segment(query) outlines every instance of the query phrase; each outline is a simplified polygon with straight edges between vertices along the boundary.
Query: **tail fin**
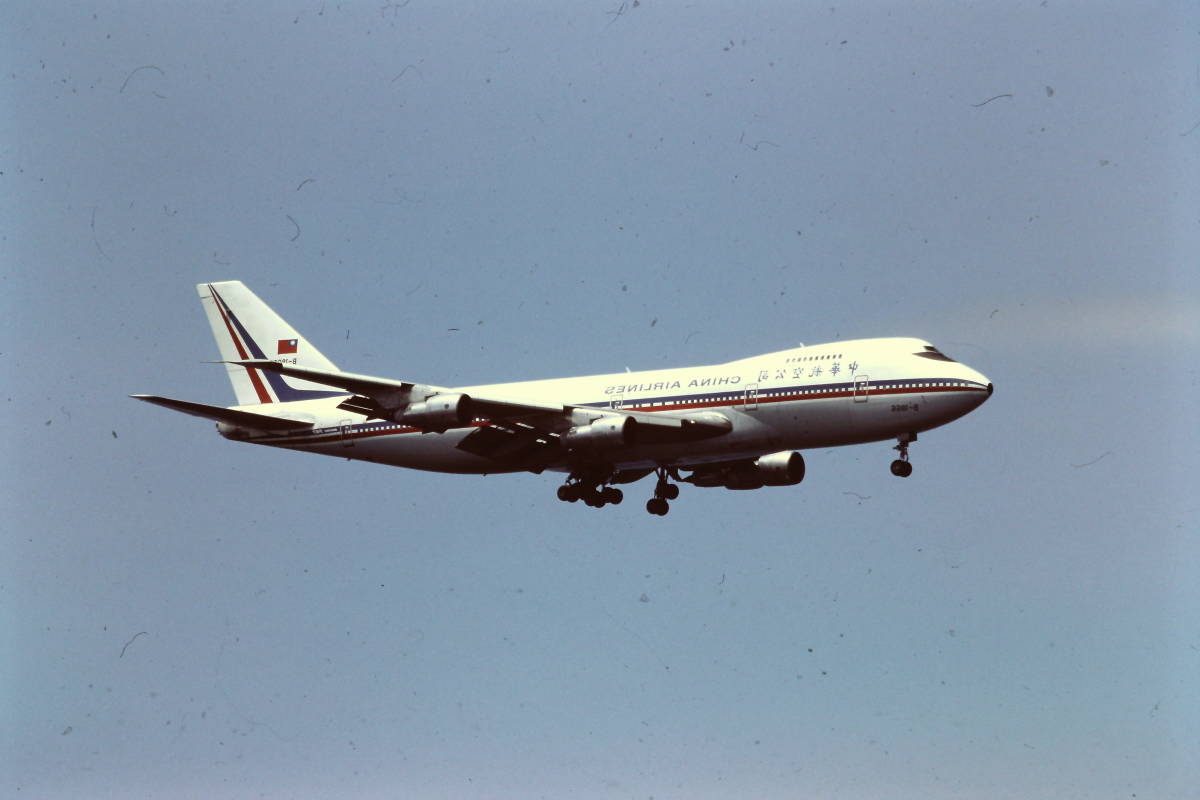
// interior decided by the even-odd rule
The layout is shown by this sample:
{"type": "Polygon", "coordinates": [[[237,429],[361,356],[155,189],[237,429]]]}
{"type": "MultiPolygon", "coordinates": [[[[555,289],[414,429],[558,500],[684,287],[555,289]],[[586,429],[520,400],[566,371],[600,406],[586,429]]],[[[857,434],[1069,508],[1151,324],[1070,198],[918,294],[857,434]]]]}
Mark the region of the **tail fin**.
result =
{"type": "MultiPolygon", "coordinates": [[[[257,359],[276,360],[299,366],[337,371],[335,365],[321,353],[240,281],[197,284],[197,290],[217,342],[222,361],[257,359]]],[[[230,364],[226,368],[239,405],[253,405],[337,396],[346,392],[329,392],[329,387],[293,379],[287,380],[277,373],[230,364]]]]}

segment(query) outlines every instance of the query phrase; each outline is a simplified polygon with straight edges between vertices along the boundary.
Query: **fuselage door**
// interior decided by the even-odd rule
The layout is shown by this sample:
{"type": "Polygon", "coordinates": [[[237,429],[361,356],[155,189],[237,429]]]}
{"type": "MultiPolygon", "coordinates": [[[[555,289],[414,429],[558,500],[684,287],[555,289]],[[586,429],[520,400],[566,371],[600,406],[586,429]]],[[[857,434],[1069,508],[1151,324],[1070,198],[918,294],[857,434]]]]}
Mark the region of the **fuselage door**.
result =
{"type": "Polygon", "coordinates": [[[744,410],[751,411],[757,410],[758,400],[759,384],[755,383],[746,385],[744,397],[744,410]]]}
{"type": "Polygon", "coordinates": [[[857,375],[854,379],[854,387],[853,402],[858,403],[863,403],[867,402],[869,393],[869,377],[865,375],[857,375]]]}
{"type": "Polygon", "coordinates": [[[354,420],[350,419],[344,419],[339,424],[339,431],[343,447],[354,447],[353,428],[354,420]]]}

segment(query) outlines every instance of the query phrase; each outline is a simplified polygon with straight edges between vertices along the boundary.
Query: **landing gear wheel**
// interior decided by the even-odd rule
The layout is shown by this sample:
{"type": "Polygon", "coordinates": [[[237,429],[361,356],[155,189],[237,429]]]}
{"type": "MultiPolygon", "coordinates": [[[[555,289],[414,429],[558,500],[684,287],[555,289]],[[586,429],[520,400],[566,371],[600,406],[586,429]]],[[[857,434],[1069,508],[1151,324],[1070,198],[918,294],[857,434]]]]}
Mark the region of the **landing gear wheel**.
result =
{"type": "Polygon", "coordinates": [[[577,502],[580,498],[579,486],[575,484],[565,484],[557,488],[557,495],[558,499],[565,502],[577,502]]]}
{"type": "Polygon", "coordinates": [[[647,501],[646,506],[647,511],[653,515],[664,516],[669,512],[669,503],[663,498],[656,497],[647,501]]]}
{"type": "Polygon", "coordinates": [[[898,451],[899,455],[898,459],[892,462],[891,467],[892,474],[899,477],[909,477],[914,469],[909,461],[908,447],[910,443],[917,440],[917,433],[909,433],[898,436],[898,445],[893,448],[898,451]]]}
{"type": "Polygon", "coordinates": [[[612,487],[606,487],[600,491],[601,498],[606,502],[613,505],[620,504],[623,499],[623,492],[619,489],[612,487]]]}
{"type": "Polygon", "coordinates": [[[678,485],[668,482],[668,476],[673,477],[677,480],[679,480],[677,473],[669,472],[667,468],[660,468],[657,470],[658,478],[654,492],[654,497],[658,499],[673,500],[678,498],[680,491],[678,485]]]}
{"type": "Polygon", "coordinates": [[[678,498],[680,490],[678,485],[670,483],[668,478],[680,480],[678,473],[675,469],[666,467],[658,467],[655,471],[658,478],[655,486],[653,498],[647,501],[646,508],[649,513],[660,516],[666,515],[670,509],[668,501],[678,498]]]}

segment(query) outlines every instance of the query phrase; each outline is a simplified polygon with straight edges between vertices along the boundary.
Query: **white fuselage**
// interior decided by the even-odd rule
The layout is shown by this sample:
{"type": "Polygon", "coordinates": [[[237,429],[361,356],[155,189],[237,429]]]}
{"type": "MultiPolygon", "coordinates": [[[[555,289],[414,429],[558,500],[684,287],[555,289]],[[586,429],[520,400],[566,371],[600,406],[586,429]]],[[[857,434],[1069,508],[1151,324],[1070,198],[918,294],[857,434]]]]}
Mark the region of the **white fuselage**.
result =
{"type": "MultiPolygon", "coordinates": [[[[883,338],[836,342],[781,351],[717,365],[464,387],[453,391],[508,399],[649,412],[718,411],[732,422],[732,429],[721,436],[683,443],[635,445],[610,452],[604,460],[615,470],[702,464],[758,456],[779,451],[855,444],[913,435],[951,422],[981,405],[992,392],[988,378],[965,365],[945,358],[922,339],[883,338]]],[[[509,464],[458,449],[457,444],[484,422],[439,433],[427,432],[395,422],[375,420],[337,409],[342,397],[237,408],[273,416],[315,422],[316,428],[299,433],[237,435],[243,441],[424,470],[479,474],[522,471],[529,467],[509,464]]],[[[570,472],[571,462],[566,456],[544,468],[570,472]]]]}

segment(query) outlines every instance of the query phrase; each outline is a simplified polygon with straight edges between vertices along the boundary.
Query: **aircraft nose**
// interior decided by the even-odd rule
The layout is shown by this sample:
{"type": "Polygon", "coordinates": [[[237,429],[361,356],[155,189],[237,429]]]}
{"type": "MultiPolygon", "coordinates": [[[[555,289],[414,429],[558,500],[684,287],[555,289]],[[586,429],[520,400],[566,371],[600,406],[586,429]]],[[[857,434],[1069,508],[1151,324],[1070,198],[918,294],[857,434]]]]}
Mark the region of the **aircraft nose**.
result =
{"type": "Polygon", "coordinates": [[[973,374],[973,380],[982,385],[986,385],[986,395],[981,402],[991,397],[994,391],[994,385],[987,377],[978,371],[972,370],[973,374]]]}

